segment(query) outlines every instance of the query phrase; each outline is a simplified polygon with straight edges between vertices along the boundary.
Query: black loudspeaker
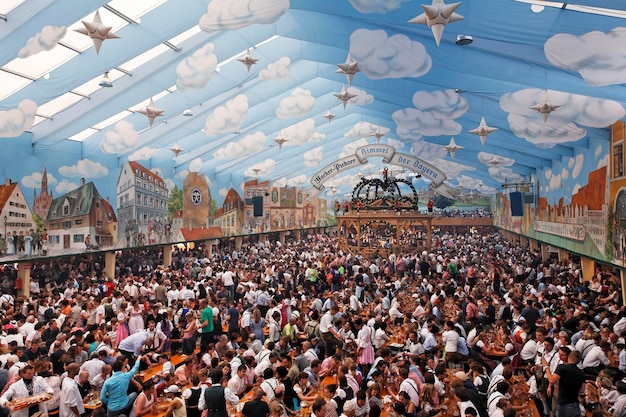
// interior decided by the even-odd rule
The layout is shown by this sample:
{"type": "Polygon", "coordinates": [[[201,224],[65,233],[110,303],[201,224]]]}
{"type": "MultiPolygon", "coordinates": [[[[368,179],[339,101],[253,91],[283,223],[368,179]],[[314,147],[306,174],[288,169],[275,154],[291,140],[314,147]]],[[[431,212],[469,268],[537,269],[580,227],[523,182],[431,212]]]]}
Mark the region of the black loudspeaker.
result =
{"type": "Polygon", "coordinates": [[[524,198],[523,194],[520,192],[511,192],[509,195],[510,199],[511,211],[511,216],[523,216],[523,212],[524,198]]]}
{"type": "Polygon", "coordinates": [[[253,208],[253,213],[254,217],[262,217],[263,215],[263,197],[261,196],[256,196],[252,198],[253,208]]]}

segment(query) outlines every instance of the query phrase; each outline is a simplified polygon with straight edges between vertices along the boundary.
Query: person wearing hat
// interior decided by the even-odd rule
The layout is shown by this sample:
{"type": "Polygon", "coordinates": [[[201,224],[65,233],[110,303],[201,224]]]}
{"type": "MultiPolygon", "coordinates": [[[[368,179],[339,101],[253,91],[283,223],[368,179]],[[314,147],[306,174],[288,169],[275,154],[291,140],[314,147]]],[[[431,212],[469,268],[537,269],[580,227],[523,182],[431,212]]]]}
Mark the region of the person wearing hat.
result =
{"type": "Polygon", "coordinates": [[[178,385],[171,385],[163,391],[167,398],[171,400],[164,417],[187,417],[187,411],[184,398],[182,398],[181,391],[178,385]]]}

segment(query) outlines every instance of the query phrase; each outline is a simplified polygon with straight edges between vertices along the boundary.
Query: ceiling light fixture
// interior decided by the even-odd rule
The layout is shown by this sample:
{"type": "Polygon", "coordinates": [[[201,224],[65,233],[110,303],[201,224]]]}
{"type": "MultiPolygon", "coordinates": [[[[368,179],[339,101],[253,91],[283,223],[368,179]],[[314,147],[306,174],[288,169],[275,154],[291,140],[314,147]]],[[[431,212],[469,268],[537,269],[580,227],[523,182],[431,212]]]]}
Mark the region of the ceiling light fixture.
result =
{"type": "Polygon", "coordinates": [[[457,45],[464,46],[471,44],[473,41],[473,37],[469,35],[467,35],[459,34],[458,36],[457,34],[456,42],[455,42],[457,45]]]}
{"type": "Polygon", "coordinates": [[[188,108],[189,109],[185,109],[182,114],[184,116],[189,117],[193,116],[193,114],[192,110],[188,108]]]}
{"type": "Polygon", "coordinates": [[[109,74],[108,70],[107,72],[105,72],[99,84],[100,87],[104,87],[108,88],[113,86],[112,83],[112,82],[108,75],[109,74]]]}

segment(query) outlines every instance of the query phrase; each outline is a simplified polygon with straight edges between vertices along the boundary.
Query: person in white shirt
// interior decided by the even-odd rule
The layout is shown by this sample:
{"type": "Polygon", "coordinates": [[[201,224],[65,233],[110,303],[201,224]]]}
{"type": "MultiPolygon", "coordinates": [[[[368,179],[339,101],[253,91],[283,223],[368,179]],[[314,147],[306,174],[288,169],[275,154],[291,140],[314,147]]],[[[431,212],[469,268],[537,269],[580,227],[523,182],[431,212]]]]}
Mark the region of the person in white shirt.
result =
{"type": "Polygon", "coordinates": [[[599,346],[595,346],[591,348],[583,361],[582,365],[584,370],[586,374],[594,375],[598,374],[600,370],[609,365],[610,365],[610,361],[606,354],[610,351],[610,343],[607,341],[602,341],[599,346]]]}
{"type": "Polygon", "coordinates": [[[454,328],[454,324],[450,321],[446,321],[444,324],[444,330],[442,334],[441,347],[445,350],[446,358],[446,362],[455,362],[459,357],[458,351],[459,335],[454,328]]]}
{"type": "Polygon", "coordinates": [[[90,381],[100,373],[105,363],[100,357],[106,357],[107,355],[106,351],[100,351],[99,353],[97,352],[92,353],[91,359],[83,363],[80,367],[80,371],[87,371],[89,374],[89,379],[90,381]]]}
{"type": "Polygon", "coordinates": [[[67,376],[62,380],[59,408],[59,417],[80,417],[85,411],[82,398],[79,389],[77,382],[74,378],[80,370],[78,364],[72,363],[66,367],[67,376]]]}
{"type": "Polygon", "coordinates": [[[228,382],[228,388],[236,395],[241,397],[244,393],[246,387],[245,383],[244,378],[246,371],[246,365],[237,367],[237,372],[232,376],[228,382]]]}
{"type": "Polygon", "coordinates": [[[417,385],[409,376],[409,369],[406,367],[401,367],[399,370],[399,375],[403,380],[400,385],[398,392],[406,392],[409,396],[412,403],[417,407],[419,406],[419,395],[420,397],[419,389],[417,385]]]}

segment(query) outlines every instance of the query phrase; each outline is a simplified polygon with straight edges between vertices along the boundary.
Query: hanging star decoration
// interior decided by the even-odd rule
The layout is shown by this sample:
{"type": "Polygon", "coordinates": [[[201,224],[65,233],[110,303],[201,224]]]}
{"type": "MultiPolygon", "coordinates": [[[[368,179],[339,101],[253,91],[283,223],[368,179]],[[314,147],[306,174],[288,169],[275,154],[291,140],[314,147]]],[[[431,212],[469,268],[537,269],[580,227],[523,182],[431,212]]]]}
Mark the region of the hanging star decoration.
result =
{"type": "Polygon", "coordinates": [[[120,37],[111,31],[112,27],[103,25],[99,12],[97,10],[92,22],[82,21],[85,28],[75,29],[75,31],[84,35],[89,36],[92,40],[95,49],[97,55],[104,40],[109,39],[119,39],[120,37]]]}
{"type": "Polygon", "coordinates": [[[177,142],[175,142],[174,146],[169,149],[175,154],[175,157],[178,157],[179,154],[185,151],[184,150],[182,147],[181,148],[177,142]]]}
{"type": "Polygon", "coordinates": [[[328,124],[329,123],[337,116],[331,112],[329,110],[322,116],[328,120],[328,124]]]}
{"type": "Polygon", "coordinates": [[[345,63],[340,64],[336,64],[338,68],[335,73],[342,73],[346,75],[349,85],[351,86],[355,74],[361,71],[358,65],[358,63],[351,58],[351,54],[349,53],[345,63]]]}
{"type": "Polygon", "coordinates": [[[487,160],[488,164],[489,164],[495,167],[496,167],[502,163],[503,161],[497,156],[493,156],[488,162],[487,160]]]}
{"type": "Polygon", "coordinates": [[[499,129],[497,128],[491,127],[487,125],[484,117],[482,117],[480,123],[478,127],[469,131],[469,133],[475,134],[479,136],[481,140],[482,145],[484,145],[486,140],[486,137],[491,133],[499,129]]]}
{"type": "Polygon", "coordinates": [[[431,5],[421,5],[424,13],[410,20],[409,23],[426,25],[430,27],[437,45],[439,47],[445,24],[452,23],[464,19],[464,17],[454,12],[459,6],[461,2],[446,4],[441,0],[433,0],[431,5]]]}
{"type": "Polygon", "coordinates": [[[259,59],[252,56],[249,49],[248,49],[244,57],[236,59],[247,67],[247,71],[250,72],[250,70],[251,66],[256,64],[257,63],[259,59]]]}
{"type": "Polygon", "coordinates": [[[282,149],[283,144],[289,141],[289,140],[284,138],[280,136],[272,140],[277,143],[279,147],[279,149],[282,149]]]}
{"type": "Polygon", "coordinates": [[[255,176],[258,176],[258,173],[262,170],[259,168],[253,168],[252,170],[255,174],[255,176]]]}
{"type": "Polygon", "coordinates": [[[144,114],[149,120],[149,126],[152,127],[155,118],[158,117],[162,116],[164,114],[164,110],[156,107],[152,98],[151,98],[149,103],[144,109],[138,110],[138,113],[144,114]]]}
{"type": "Polygon", "coordinates": [[[550,113],[561,107],[561,105],[550,102],[547,90],[544,90],[543,97],[541,102],[530,107],[532,109],[538,112],[543,115],[544,122],[547,122],[550,113]]]}
{"type": "Polygon", "coordinates": [[[377,139],[377,143],[379,143],[381,138],[386,135],[380,129],[380,127],[375,128],[377,129],[369,136],[375,137],[377,139]]]}
{"type": "Polygon", "coordinates": [[[348,101],[357,96],[348,92],[345,85],[344,85],[340,93],[333,93],[334,96],[342,102],[344,110],[346,107],[346,105],[348,101]]]}
{"type": "Polygon", "coordinates": [[[453,136],[451,139],[448,145],[444,146],[444,149],[449,152],[451,159],[454,159],[455,155],[455,153],[459,150],[464,149],[464,147],[456,144],[453,136]]]}

